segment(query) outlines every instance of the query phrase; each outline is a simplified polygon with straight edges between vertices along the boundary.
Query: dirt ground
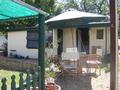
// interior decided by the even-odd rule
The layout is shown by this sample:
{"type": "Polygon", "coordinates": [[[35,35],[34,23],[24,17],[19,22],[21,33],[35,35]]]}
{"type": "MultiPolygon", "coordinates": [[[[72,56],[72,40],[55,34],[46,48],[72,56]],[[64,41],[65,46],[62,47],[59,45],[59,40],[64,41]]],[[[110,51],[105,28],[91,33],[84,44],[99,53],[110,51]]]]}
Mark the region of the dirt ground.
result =
{"type": "Polygon", "coordinates": [[[103,73],[99,76],[98,76],[94,74],[86,74],[79,77],[68,76],[64,76],[64,77],[61,75],[57,77],[56,82],[58,84],[61,86],[61,90],[110,90],[110,73],[106,73],[102,72],[103,73]]]}

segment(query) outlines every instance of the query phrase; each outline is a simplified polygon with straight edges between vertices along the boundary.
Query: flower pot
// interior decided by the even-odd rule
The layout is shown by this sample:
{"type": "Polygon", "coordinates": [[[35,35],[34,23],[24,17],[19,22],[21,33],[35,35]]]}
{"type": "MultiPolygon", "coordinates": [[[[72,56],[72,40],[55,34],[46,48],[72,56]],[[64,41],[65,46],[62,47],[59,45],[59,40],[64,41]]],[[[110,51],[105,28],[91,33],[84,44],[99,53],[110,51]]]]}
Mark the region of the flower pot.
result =
{"type": "Polygon", "coordinates": [[[50,83],[46,85],[46,90],[61,90],[61,87],[60,86],[53,83],[50,83]]]}

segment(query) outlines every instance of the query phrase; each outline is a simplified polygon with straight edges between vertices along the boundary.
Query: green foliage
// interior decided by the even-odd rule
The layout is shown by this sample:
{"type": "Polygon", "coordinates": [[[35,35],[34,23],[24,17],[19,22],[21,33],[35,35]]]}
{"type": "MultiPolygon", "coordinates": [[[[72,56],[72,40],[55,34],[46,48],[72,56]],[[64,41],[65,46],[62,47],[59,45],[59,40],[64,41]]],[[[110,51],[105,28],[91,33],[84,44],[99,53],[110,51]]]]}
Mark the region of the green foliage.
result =
{"type": "Polygon", "coordinates": [[[74,9],[79,10],[80,9],[79,5],[80,1],[79,3],[78,0],[70,0],[66,2],[65,5],[65,10],[74,9]]]}
{"type": "Polygon", "coordinates": [[[7,31],[10,30],[16,29],[19,30],[22,28],[23,29],[27,27],[35,27],[37,23],[37,19],[35,16],[34,18],[28,19],[23,19],[12,21],[0,22],[0,32],[4,34],[6,34],[7,31]]]}
{"type": "Polygon", "coordinates": [[[103,70],[104,68],[105,73],[110,72],[110,64],[104,64],[103,70]]]}
{"type": "Polygon", "coordinates": [[[120,7],[118,7],[118,12],[120,15],[120,7]]]}
{"type": "Polygon", "coordinates": [[[63,10],[64,11],[70,10],[73,9],[83,11],[97,13],[104,14],[106,14],[104,15],[109,14],[109,1],[107,0],[64,0],[64,2],[62,2],[64,7],[63,10]]]}
{"type": "Polygon", "coordinates": [[[58,3],[60,4],[56,4],[54,10],[54,15],[58,15],[59,14],[63,11],[64,7],[64,4],[62,3],[58,3]]]}
{"type": "Polygon", "coordinates": [[[109,14],[109,4],[108,0],[81,0],[81,10],[84,11],[97,13],[104,14],[109,14]]]}
{"type": "Polygon", "coordinates": [[[105,64],[109,64],[110,62],[110,54],[106,54],[105,56],[104,54],[103,60],[104,65],[105,64]]]}
{"type": "Polygon", "coordinates": [[[53,71],[46,71],[46,77],[50,77],[55,78],[56,77],[58,73],[53,71]]]}
{"type": "Polygon", "coordinates": [[[24,0],[25,2],[36,7],[41,9],[45,11],[51,15],[53,15],[54,9],[55,0],[24,0]]]}
{"type": "Polygon", "coordinates": [[[102,67],[105,72],[105,73],[110,72],[110,54],[105,54],[107,55],[104,55],[103,59],[103,63],[102,67]]]}

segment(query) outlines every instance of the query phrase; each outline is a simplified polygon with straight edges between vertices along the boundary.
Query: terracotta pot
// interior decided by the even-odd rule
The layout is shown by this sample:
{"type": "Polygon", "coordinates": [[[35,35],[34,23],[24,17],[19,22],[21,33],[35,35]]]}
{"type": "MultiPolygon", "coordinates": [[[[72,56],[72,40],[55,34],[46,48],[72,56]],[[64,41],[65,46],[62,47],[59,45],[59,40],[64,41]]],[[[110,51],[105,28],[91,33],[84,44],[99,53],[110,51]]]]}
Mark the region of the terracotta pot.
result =
{"type": "Polygon", "coordinates": [[[56,87],[55,83],[47,83],[46,88],[46,90],[57,90],[57,85],[56,87]]]}

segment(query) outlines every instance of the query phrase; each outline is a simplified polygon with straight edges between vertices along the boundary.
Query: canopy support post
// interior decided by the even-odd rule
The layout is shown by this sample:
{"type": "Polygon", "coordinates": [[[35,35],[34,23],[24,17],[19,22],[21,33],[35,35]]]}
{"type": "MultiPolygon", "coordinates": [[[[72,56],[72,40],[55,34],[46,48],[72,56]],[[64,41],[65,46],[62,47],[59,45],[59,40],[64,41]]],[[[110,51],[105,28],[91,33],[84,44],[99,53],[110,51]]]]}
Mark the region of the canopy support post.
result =
{"type": "Polygon", "coordinates": [[[40,66],[40,71],[38,72],[42,73],[38,76],[39,78],[39,87],[40,85],[39,90],[45,90],[45,64],[44,66],[45,62],[44,54],[45,52],[45,40],[44,42],[45,35],[44,26],[45,16],[41,14],[38,15],[39,19],[38,17],[39,30],[38,31],[39,35],[38,44],[38,66],[40,66]]]}

